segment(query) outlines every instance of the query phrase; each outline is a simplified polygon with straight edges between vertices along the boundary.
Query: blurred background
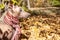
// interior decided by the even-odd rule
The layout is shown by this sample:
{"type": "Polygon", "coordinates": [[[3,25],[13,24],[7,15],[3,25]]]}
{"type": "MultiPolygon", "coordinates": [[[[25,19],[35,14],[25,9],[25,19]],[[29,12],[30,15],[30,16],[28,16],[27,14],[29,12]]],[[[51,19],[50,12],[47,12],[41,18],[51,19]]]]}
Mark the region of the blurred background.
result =
{"type": "Polygon", "coordinates": [[[27,18],[25,19],[20,19],[20,25],[22,30],[21,30],[23,34],[21,36],[20,40],[60,40],[60,0],[0,0],[0,18],[2,16],[7,9],[9,5],[10,2],[15,5],[18,5],[19,7],[23,7],[21,8],[25,10],[24,11],[28,12],[32,15],[27,18]]]}

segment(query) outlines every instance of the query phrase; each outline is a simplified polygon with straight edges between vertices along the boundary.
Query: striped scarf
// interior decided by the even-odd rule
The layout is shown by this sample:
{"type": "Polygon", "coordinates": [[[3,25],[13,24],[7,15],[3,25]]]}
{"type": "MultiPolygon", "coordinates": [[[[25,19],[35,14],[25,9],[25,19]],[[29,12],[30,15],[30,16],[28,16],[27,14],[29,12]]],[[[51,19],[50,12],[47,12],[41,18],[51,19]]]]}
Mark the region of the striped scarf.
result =
{"type": "Polygon", "coordinates": [[[4,17],[4,22],[9,25],[15,28],[16,31],[15,32],[11,40],[18,40],[20,33],[20,26],[18,25],[19,21],[18,18],[13,16],[11,12],[12,11],[8,11],[6,15],[4,17]]]}

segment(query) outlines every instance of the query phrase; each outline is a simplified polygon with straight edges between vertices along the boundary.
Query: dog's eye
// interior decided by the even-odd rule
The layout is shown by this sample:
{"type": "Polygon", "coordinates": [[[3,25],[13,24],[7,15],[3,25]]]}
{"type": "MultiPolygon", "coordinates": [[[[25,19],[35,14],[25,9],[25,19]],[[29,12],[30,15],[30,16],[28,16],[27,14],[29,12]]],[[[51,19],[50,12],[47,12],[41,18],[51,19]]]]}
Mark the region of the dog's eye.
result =
{"type": "Polygon", "coordinates": [[[20,8],[20,12],[24,11],[22,10],[24,9],[20,8]]]}
{"type": "Polygon", "coordinates": [[[20,9],[20,12],[22,12],[22,9],[20,9]]]}

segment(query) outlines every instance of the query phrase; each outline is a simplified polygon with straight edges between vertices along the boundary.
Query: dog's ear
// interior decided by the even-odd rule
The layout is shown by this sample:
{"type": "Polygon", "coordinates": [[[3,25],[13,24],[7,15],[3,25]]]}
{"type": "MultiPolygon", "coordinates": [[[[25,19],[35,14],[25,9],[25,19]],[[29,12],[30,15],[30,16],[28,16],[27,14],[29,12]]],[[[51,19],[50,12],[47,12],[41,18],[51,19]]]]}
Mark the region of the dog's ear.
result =
{"type": "Polygon", "coordinates": [[[11,9],[15,12],[20,12],[20,7],[16,6],[15,6],[11,9]]]}

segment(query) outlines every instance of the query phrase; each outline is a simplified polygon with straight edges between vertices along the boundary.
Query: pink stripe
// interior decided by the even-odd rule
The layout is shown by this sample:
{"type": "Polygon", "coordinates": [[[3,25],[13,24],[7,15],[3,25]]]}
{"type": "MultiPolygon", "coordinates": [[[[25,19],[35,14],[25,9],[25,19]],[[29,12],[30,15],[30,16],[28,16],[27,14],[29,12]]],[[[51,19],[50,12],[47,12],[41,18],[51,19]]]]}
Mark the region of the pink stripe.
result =
{"type": "Polygon", "coordinates": [[[6,18],[4,18],[4,23],[8,24],[8,21],[7,23],[6,18]]]}
{"type": "Polygon", "coordinates": [[[6,15],[5,18],[8,20],[12,20],[9,18],[10,17],[6,15]]]}
{"type": "Polygon", "coordinates": [[[19,23],[19,22],[18,18],[13,16],[12,21],[15,23],[19,23]]]}
{"type": "Polygon", "coordinates": [[[11,14],[13,13],[8,12],[7,15],[10,17],[14,16],[11,14]]]}
{"type": "Polygon", "coordinates": [[[18,40],[20,32],[18,31],[20,30],[16,30],[14,36],[13,34],[13,38],[10,40],[18,40]]]}
{"type": "Polygon", "coordinates": [[[4,22],[9,25],[12,25],[13,23],[5,17],[4,18],[4,22]]]}
{"type": "Polygon", "coordinates": [[[9,20],[10,18],[11,20],[13,15],[11,13],[7,13],[6,16],[8,16],[9,20]]]}

